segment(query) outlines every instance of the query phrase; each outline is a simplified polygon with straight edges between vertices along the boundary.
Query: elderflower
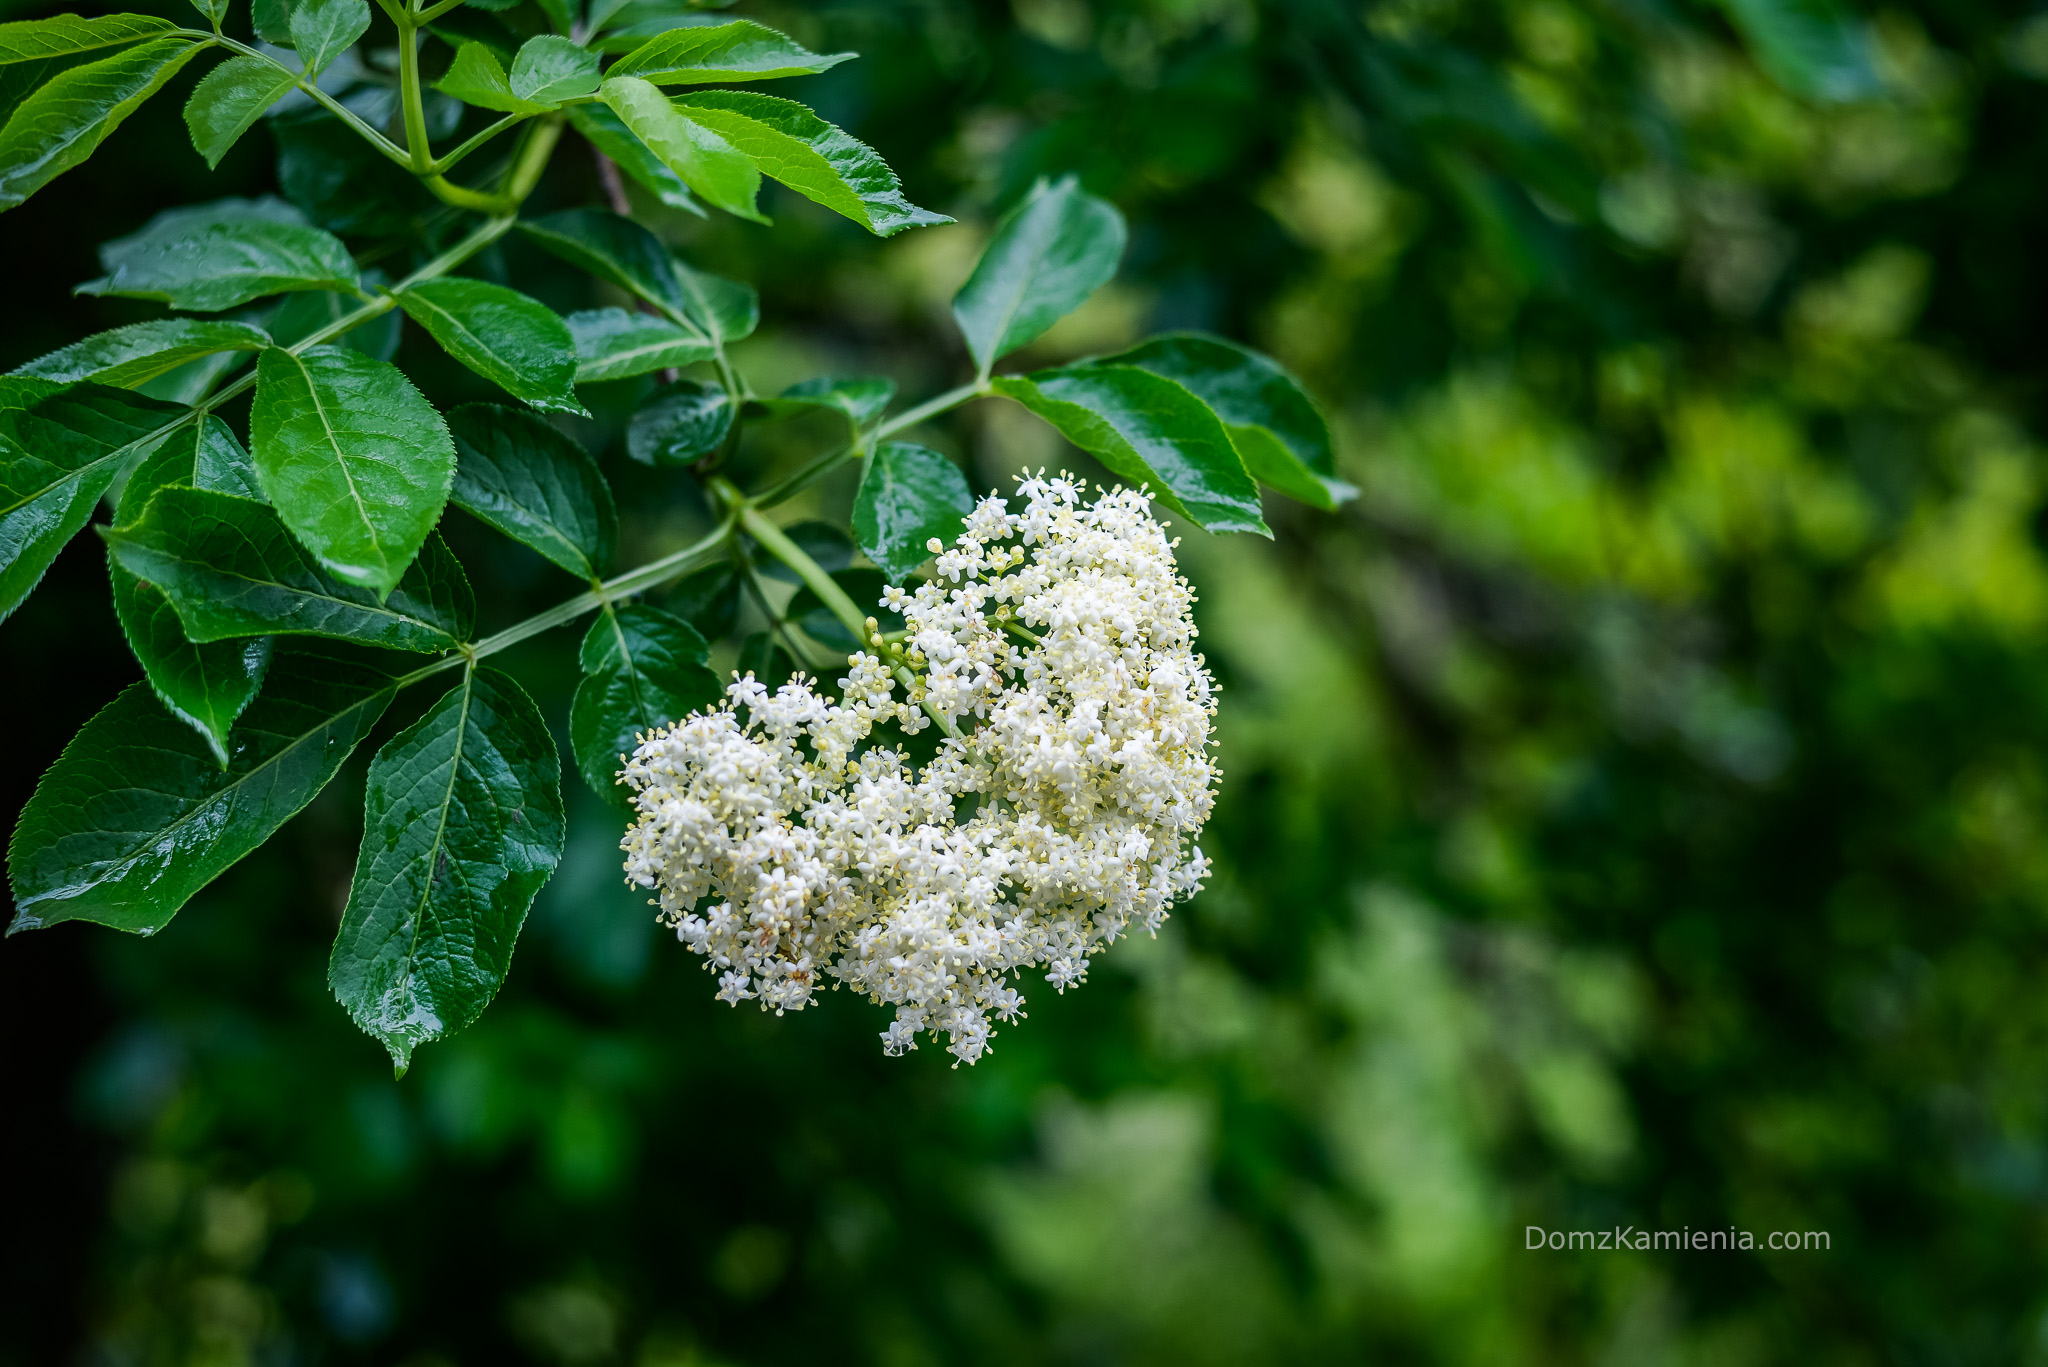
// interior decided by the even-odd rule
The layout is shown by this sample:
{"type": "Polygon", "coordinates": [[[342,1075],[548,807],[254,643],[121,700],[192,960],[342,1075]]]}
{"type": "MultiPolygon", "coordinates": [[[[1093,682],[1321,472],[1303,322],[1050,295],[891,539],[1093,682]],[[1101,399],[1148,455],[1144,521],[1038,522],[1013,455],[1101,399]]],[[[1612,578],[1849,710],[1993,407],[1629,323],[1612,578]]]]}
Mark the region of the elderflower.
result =
{"type": "Polygon", "coordinates": [[[717,974],[722,1001],[754,1000],[778,1013],[805,1007],[826,978],[897,1009],[882,1045],[893,1056],[915,1047],[918,1033],[943,1034],[958,1060],[973,1064],[986,1049],[996,1023],[1020,1018],[1025,1000],[1010,979],[1035,966],[1058,991],[1084,980],[1089,959],[1135,925],[1154,933],[1175,901],[1198,890],[1209,866],[1195,840],[1211,811],[1217,771],[1209,755],[1215,686],[1193,643],[1192,594],[1145,492],[1113,488],[1084,504],[1080,480],[1021,479],[1022,511],[993,496],[979,503],[951,548],[937,542],[934,577],[912,590],[890,587],[881,601],[906,619],[905,643],[890,663],[869,652],[852,656],[835,703],[800,676],[771,693],[750,674],[734,681],[723,704],[646,736],[622,771],[639,817],[623,841],[628,881],[657,892],[661,918],[717,974]],[[873,733],[887,722],[915,735],[930,712],[950,733],[922,767],[873,733]],[[898,698],[894,665],[921,676],[919,697],[898,698]]]}

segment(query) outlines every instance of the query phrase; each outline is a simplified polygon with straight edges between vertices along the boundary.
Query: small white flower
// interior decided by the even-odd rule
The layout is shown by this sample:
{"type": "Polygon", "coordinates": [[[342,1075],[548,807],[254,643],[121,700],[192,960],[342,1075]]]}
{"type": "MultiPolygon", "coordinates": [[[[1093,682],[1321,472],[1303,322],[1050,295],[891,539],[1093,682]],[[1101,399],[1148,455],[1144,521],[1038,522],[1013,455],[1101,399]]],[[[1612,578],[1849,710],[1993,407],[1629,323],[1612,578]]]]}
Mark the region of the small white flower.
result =
{"type": "Polygon", "coordinates": [[[826,975],[898,1011],[881,1040],[890,1056],[915,1048],[920,1030],[946,1034],[950,1053],[970,1065],[988,1049],[993,1026],[1024,1014],[1012,975],[1035,965],[1057,991],[1084,981],[1089,958],[1135,925],[1154,932],[1172,904],[1199,889],[1209,866],[1194,842],[1211,811],[1216,770],[1209,755],[1215,686],[1193,644],[1192,595],[1144,493],[1117,488],[1084,505],[1080,481],[1022,479],[1023,510],[991,497],[977,505],[951,549],[934,539],[935,578],[910,591],[891,587],[881,601],[905,617],[904,656],[922,677],[926,704],[960,728],[923,767],[869,738],[888,721],[913,734],[929,723],[921,709],[895,696],[892,669],[870,653],[852,657],[836,704],[799,677],[772,694],[750,675],[734,680],[724,705],[647,736],[624,768],[639,816],[623,842],[628,881],[657,891],[661,918],[720,975],[720,1000],[756,999],[776,1013],[806,1007],[826,975]]]}

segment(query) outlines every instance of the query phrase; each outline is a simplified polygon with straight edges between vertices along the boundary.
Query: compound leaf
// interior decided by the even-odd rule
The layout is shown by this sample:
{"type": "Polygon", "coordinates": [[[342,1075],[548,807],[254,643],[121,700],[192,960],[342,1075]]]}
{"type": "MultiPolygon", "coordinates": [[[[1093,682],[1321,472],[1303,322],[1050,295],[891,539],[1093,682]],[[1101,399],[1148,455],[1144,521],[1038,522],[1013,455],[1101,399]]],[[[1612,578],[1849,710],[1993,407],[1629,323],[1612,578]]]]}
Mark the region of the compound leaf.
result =
{"type": "Polygon", "coordinates": [[[139,323],[99,333],[26,363],[12,372],[14,376],[62,382],[87,380],[123,388],[133,388],[201,357],[229,351],[259,351],[271,343],[264,331],[236,321],[172,318],[139,323]]]}
{"type": "Polygon", "coordinates": [[[304,555],[274,511],[261,503],[213,491],[173,485],[157,490],[134,522],[102,532],[118,564],[164,591],[191,641],[203,643],[264,634],[326,636],[395,649],[429,652],[451,649],[471,636],[475,602],[463,570],[438,536],[430,537],[396,589],[383,598],[324,572],[304,555]]]}
{"type": "Polygon", "coordinates": [[[541,303],[505,286],[463,277],[444,276],[407,287],[396,295],[402,308],[457,360],[510,393],[540,409],[587,416],[573,389],[578,364],[574,339],[562,319],[541,303]]]}
{"type": "Polygon", "coordinates": [[[855,498],[851,524],[861,549],[884,572],[890,582],[898,584],[934,554],[929,545],[932,538],[949,547],[962,530],[963,516],[973,509],[973,496],[960,469],[942,454],[927,447],[903,442],[884,442],[870,456],[855,498]]]}
{"type": "Polygon", "coordinates": [[[170,22],[156,16],[133,14],[93,16],[63,13],[46,18],[0,24],[0,65],[64,57],[105,47],[130,44],[161,34],[175,27],[170,22]]]}
{"type": "Polygon", "coordinates": [[[1176,333],[1152,338],[1136,347],[1098,360],[1095,364],[1133,366],[1177,382],[1201,399],[1221,419],[1250,475],[1281,492],[1330,512],[1356,491],[1335,478],[1331,437],[1323,416],[1295,378],[1271,358],[1221,338],[1193,333],[1176,333]]]}
{"type": "Polygon", "coordinates": [[[209,312],[225,310],[269,294],[303,290],[325,290],[354,294],[362,283],[354,261],[338,237],[305,224],[298,212],[278,200],[230,200],[160,214],[136,234],[105,244],[99,253],[107,275],[77,287],[81,293],[156,299],[176,309],[209,312]]]}
{"type": "Polygon", "coordinates": [[[323,346],[298,354],[272,347],[261,354],[250,422],[255,463],[266,495],[295,534],[329,571],[345,581],[385,594],[398,582],[439,517],[453,477],[456,455],[445,422],[399,369],[345,347],[323,346]]]}
{"type": "Polygon", "coordinates": [[[33,588],[61,549],[83,525],[120,470],[142,442],[187,411],[181,407],[95,384],[61,386],[42,381],[9,379],[0,390],[0,621],[13,611],[33,588]]]}
{"type": "Polygon", "coordinates": [[[713,358],[717,350],[699,334],[652,315],[614,307],[573,313],[564,320],[573,339],[577,359],[576,380],[577,384],[626,378],[713,358]]]}
{"type": "Polygon", "coordinates": [[[579,658],[583,676],[575,692],[570,717],[571,747],[582,775],[599,794],[619,803],[624,799],[616,777],[623,756],[636,748],[636,736],[677,722],[694,710],[714,705],[724,692],[717,676],[707,666],[709,647],[697,629],[672,613],[645,604],[633,603],[606,609],[593,624],[583,642],[579,658]]]}
{"type": "Polygon", "coordinates": [[[510,72],[510,86],[515,98],[552,108],[564,100],[586,98],[596,93],[600,82],[600,63],[598,55],[563,37],[543,35],[528,40],[516,54],[510,72]]]}
{"type": "Polygon", "coordinates": [[[705,211],[680,178],[632,133],[611,109],[599,102],[570,105],[564,112],[567,119],[595,148],[628,175],[652,192],[663,205],[704,217],[705,211]]]}
{"type": "Polygon", "coordinates": [[[1075,309],[1116,273],[1127,235],[1122,215],[1109,202],[1087,195],[1071,175],[1056,182],[1037,181],[1029,195],[1000,221],[972,274],[953,299],[953,314],[984,377],[998,358],[1040,336],[1058,320],[1075,309]]]}
{"type": "Polygon", "coordinates": [[[292,0],[289,23],[293,46],[304,64],[306,78],[314,78],[361,37],[368,29],[371,16],[367,0],[292,0]]]}
{"type": "Polygon", "coordinates": [[[389,676],[335,647],[297,646],[278,650],[263,695],[244,714],[234,733],[225,770],[195,730],[170,717],[145,684],[132,685],[84,726],[41,780],[19,819],[9,847],[9,872],[17,909],[10,933],[78,919],[145,934],[161,929],[191,896],[260,843],[318,794],[386,709],[394,690],[389,676]]]}
{"type": "Polygon", "coordinates": [[[854,58],[857,53],[815,54],[785,35],[751,21],[739,20],[717,25],[673,28],[640,44],[611,67],[610,75],[635,77],[659,85],[727,83],[772,79],[822,72],[854,58]]]}
{"type": "Polygon", "coordinates": [[[594,462],[581,448],[536,414],[499,405],[473,404],[454,409],[447,418],[459,454],[451,501],[581,579],[595,580],[608,570],[617,544],[617,516],[612,494],[594,462]]]}
{"type": "Polygon", "coordinates": [[[1175,381],[1129,365],[1084,365],[996,379],[994,391],[1017,400],[1130,484],[1147,484],[1162,502],[1209,531],[1249,531],[1271,535],[1261,516],[1257,490],[1217,416],[1197,397],[1175,381]]]}
{"type": "Polygon", "coordinates": [[[83,162],[137,107],[170,80],[202,47],[181,37],[154,39],[108,57],[62,71],[22,102],[0,129],[0,212],[18,205],[55,177],[83,162]]]}
{"type": "Polygon", "coordinates": [[[287,69],[262,57],[235,56],[212,69],[199,83],[185,106],[184,116],[194,147],[213,169],[262,114],[296,86],[296,77],[287,69]]]}
{"type": "Polygon", "coordinates": [[[628,427],[628,453],[634,460],[653,465],[685,465],[717,448],[731,430],[736,410],[725,388],[683,378],[658,391],[634,415],[628,427]]]}
{"type": "Polygon", "coordinates": [[[329,986],[359,1026],[385,1044],[398,1068],[404,1069],[414,1048],[466,1026],[479,1015],[503,983],[526,911],[559,860],[566,830],[557,751],[537,708],[513,680],[493,670],[477,669],[380,750],[370,765],[365,801],[365,829],[349,898],[330,961],[329,986]]]}
{"type": "Polygon", "coordinates": [[[799,103],[746,91],[712,91],[678,97],[674,106],[686,118],[711,130],[751,159],[760,171],[884,238],[911,227],[947,224],[955,220],[915,206],[906,199],[896,174],[874,150],[799,103]]]}
{"type": "Polygon", "coordinates": [[[610,76],[599,89],[599,96],[631,131],[697,195],[739,217],[764,224],[770,221],[755,208],[761,175],[752,159],[706,125],[692,120],[654,85],[633,77],[610,76]]]}

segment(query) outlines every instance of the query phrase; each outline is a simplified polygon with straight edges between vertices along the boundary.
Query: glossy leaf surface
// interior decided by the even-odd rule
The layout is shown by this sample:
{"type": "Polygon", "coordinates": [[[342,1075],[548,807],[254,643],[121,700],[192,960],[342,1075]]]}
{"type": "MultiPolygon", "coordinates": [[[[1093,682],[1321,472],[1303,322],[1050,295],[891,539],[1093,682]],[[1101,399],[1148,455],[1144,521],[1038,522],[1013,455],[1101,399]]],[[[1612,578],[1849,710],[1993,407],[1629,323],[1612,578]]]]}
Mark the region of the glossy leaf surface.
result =
{"type": "Polygon", "coordinates": [[[895,173],[874,150],[796,102],[744,91],[717,91],[681,96],[674,105],[684,117],[711,130],[751,159],[761,172],[885,238],[907,228],[951,223],[955,220],[910,204],[895,173]]]}
{"type": "Polygon", "coordinates": [[[574,313],[564,319],[575,344],[577,384],[626,378],[669,368],[676,368],[713,357],[716,350],[699,334],[652,315],[613,307],[574,313]]]}
{"type": "Polygon", "coordinates": [[[610,108],[600,103],[570,105],[564,113],[571,125],[624,173],[652,192],[662,204],[703,217],[706,212],[680,178],[633,134],[610,108]]]}
{"type": "Polygon", "coordinates": [[[407,316],[420,323],[453,357],[508,392],[542,410],[587,416],[573,389],[578,364],[574,340],[562,318],[536,300],[504,286],[468,278],[445,276],[402,289],[396,296],[407,316]]]}
{"type": "Polygon", "coordinates": [[[635,749],[637,735],[677,722],[692,711],[714,705],[724,695],[719,679],[708,666],[709,647],[697,629],[672,613],[645,604],[629,603],[602,611],[583,640],[579,660],[583,675],[574,695],[570,718],[571,748],[583,777],[603,797],[624,806],[625,794],[615,780],[624,755],[635,749]]]}
{"type": "Polygon", "coordinates": [[[640,44],[611,67],[612,76],[635,76],[658,85],[725,83],[771,79],[817,73],[854,58],[857,53],[815,54],[781,33],[750,21],[740,20],[718,25],[673,28],[640,44]]]}
{"type": "Polygon", "coordinates": [[[124,14],[89,16],[62,12],[47,18],[0,24],[0,65],[48,59],[138,42],[161,34],[174,26],[166,20],[152,15],[124,14]]]}
{"type": "Polygon", "coordinates": [[[454,409],[447,417],[459,458],[450,500],[481,520],[526,545],[581,580],[597,579],[609,570],[617,543],[617,515],[611,492],[594,462],[581,448],[536,414],[499,405],[473,404],[454,409]]]}
{"type": "Polygon", "coordinates": [[[264,634],[326,636],[395,649],[428,652],[446,650],[470,638],[475,602],[459,565],[437,536],[429,539],[399,585],[385,598],[326,574],[303,553],[271,507],[209,490],[169,486],[156,491],[135,522],[102,532],[118,564],[162,590],[177,611],[189,639],[200,643],[264,634]]]}
{"type": "Polygon", "coordinates": [[[650,83],[630,77],[610,77],[602,85],[599,96],[646,147],[702,199],[737,216],[765,224],[769,221],[756,208],[761,176],[753,160],[711,129],[685,116],[671,99],[650,83]]]}
{"type": "Polygon", "coordinates": [[[1133,366],[1175,381],[1204,401],[1224,424],[1249,473],[1280,492],[1329,511],[1356,492],[1335,477],[1332,444],[1326,421],[1297,380],[1271,358],[1218,337],[1182,332],[1152,338],[1135,348],[1098,360],[1097,364],[1133,366]]]}
{"type": "Polygon", "coordinates": [[[394,365],[373,360],[345,347],[325,346],[298,355],[276,348],[262,352],[250,421],[255,462],[267,496],[293,531],[326,568],[342,579],[384,594],[396,585],[439,517],[455,468],[454,446],[442,418],[394,365]]]}
{"type": "Polygon", "coordinates": [[[315,77],[368,31],[371,16],[368,0],[292,0],[289,19],[292,42],[308,77],[315,77]]]}
{"type": "Polygon", "coordinates": [[[589,97],[595,93],[600,82],[599,57],[564,37],[544,35],[529,39],[516,54],[510,73],[510,85],[514,95],[523,100],[552,107],[564,100],[589,97]]]}
{"type": "Polygon", "coordinates": [[[258,845],[317,795],[385,710],[393,693],[388,676],[335,647],[297,646],[279,650],[264,690],[235,728],[225,771],[196,731],[169,715],[145,685],[135,683],[85,725],[42,779],[22,814],[10,843],[9,868],[17,911],[10,932],[79,919],[146,934],[162,928],[192,895],[258,845]]]}
{"type": "Polygon", "coordinates": [[[556,748],[536,707],[514,681],[496,671],[478,668],[378,752],[370,767],[365,800],[365,829],[351,889],[330,962],[329,987],[359,1026],[382,1042],[402,1069],[414,1048],[472,1023],[503,983],[528,906],[557,864],[566,832],[556,748]]]}
{"type": "Polygon", "coordinates": [[[271,343],[264,331],[240,322],[174,318],[133,324],[103,332],[24,364],[11,373],[16,376],[62,382],[89,381],[130,389],[200,357],[227,351],[259,351],[271,343]]]}
{"type": "Polygon", "coordinates": [[[679,260],[673,260],[672,265],[681,297],[680,311],[686,321],[700,330],[715,346],[720,348],[751,335],[759,324],[759,295],[752,286],[696,269],[679,260]]]}
{"type": "Polygon", "coordinates": [[[102,246],[100,259],[108,274],[78,287],[82,293],[156,299],[178,309],[208,312],[229,309],[265,295],[296,290],[330,290],[353,294],[360,286],[360,275],[344,244],[331,234],[305,224],[296,211],[275,201],[229,200],[160,214],[135,235],[102,246]]]}
{"type": "Polygon", "coordinates": [[[290,71],[273,62],[258,57],[234,56],[210,70],[197,86],[185,107],[184,116],[194,147],[212,169],[268,109],[294,88],[295,78],[290,71]]]}
{"type": "Polygon", "coordinates": [[[1262,519],[1256,487],[1219,420],[1202,401],[1176,382],[1135,367],[1100,365],[997,378],[994,391],[1021,402],[1131,485],[1146,484],[1160,501],[1210,531],[1249,531],[1271,535],[1262,519]]]}
{"type": "Polygon", "coordinates": [[[460,46],[447,71],[434,87],[443,93],[472,106],[507,113],[535,114],[546,112],[551,105],[522,98],[514,92],[509,78],[497,55],[482,43],[468,42],[460,46]]]}
{"type": "Polygon", "coordinates": [[[684,299],[673,259],[664,246],[648,229],[620,215],[598,209],[576,209],[521,222],[519,226],[535,242],[571,264],[652,303],[680,311],[684,299]]]}
{"type": "Polygon", "coordinates": [[[758,401],[760,407],[769,417],[783,417],[823,408],[841,412],[856,432],[884,412],[896,393],[896,383],[887,377],[873,376],[836,377],[821,376],[791,385],[775,398],[758,401]]]}
{"type": "Polygon", "coordinates": [[[973,496],[963,474],[953,462],[930,448],[903,442],[884,442],[877,446],[867,463],[853,504],[852,526],[862,552],[883,570],[890,583],[899,583],[934,554],[928,544],[934,537],[949,547],[962,530],[963,516],[973,508],[973,496]]]}
{"type": "Polygon", "coordinates": [[[10,614],[30,592],[62,548],[84,524],[138,443],[181,415],[185,410],[122,390],[87,384],[67,388],[39,380],[0,381],[0,620],[10,614]]]}
{"type": "Polygon", "coordinates": [[[86,160],[130,114],[167,82],[201,49],[187,39],[157,38],[108,57],[61,71],[22,102],[0,128],[0,212],[17,206],[52,179],[86,160]]]}
{"type": "MultiPolygon", "coordinates": [[[[204,643],[191,642],[168,597],[159,588],[136,577],[110,555],[109,570],[116,615],[154,693],[172,714],[195,728],[224,767],[230,727],[255,696],[272,655],[270,636],[204,643]]],[[[146,455],[122,488],[115,522],[134,521],[157,489],[173,483],[244,497],[258,497],[253,464],[222,419],[211,416],[173,432],[146,455]]]]}
{"type": "Polygon", "coordinates": [[[955,296],[952,312],[983,375],[1001,356],[1037,338],[1115,275],[1125,245],[1126,231],[1121,214],[1110,203],[1084,193],[1071,175],[1056,182],[1039,181],[1027,197],[1001,220],[969,279],[955,296]]]}
{"type": "Polygon", "coordinates": [[[627,437],[628,453],[639,462],[656,465],[685,465],[718,447],[731,429],[735,414],[730,397],[723,387],[684,378],[664,388],[642,405],[630,422],[627,437]]]}

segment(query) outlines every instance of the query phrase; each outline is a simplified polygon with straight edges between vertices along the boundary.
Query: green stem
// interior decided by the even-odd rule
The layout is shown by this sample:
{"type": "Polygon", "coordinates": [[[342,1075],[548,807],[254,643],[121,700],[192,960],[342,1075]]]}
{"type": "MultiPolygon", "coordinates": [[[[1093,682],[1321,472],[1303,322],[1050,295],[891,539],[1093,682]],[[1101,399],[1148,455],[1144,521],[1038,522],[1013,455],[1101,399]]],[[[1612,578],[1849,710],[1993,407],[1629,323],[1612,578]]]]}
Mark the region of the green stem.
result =
{"type": "Polygon", "coordinates": [[[450,152],[434,161],[429,169],[432,174],[439,175],[451,169],[470,154],[502,132],[532,117],[531,114],[516,113],[509,114],[477,133],[450,152]]]}
{"type": "Polygon", "coordinates": [[[195,30],[179,29],[178,34],[212,41],[238,54],[264,61],[294,77],[295,88],[320,104],[346,123],[381,153],[401,166],[411,169],[411,161],[406,152],[304,76],[269,54],[231,38],[195,30]]]}
{"type": "Polygon", "coordinates": [[[862,441],[851,442],[828,452],[753,498],[755,506],[766,509],[782,503],[873,445],[975,398],[982,397],[991,392],[985,383],[977,382],[956,387],[881,423],[862,441]]]}
{"type": "Polygon", "coordinates": [[[466,0],[441,0],[441,2],[419,12],[415,19],[415,23],[423,27],[459,7],[466,0]]]}
{"type": "Polygon", "coordinates": [[[392,17],[398,29],[402,107],[409,164],[416,174],[427,177],[433,171],[430,141],[425,121],[419,62],[419,34],[412,15],[394,9],[392,17]]]}
{"type": "Polygon", "coordinates": [[[482,659],[539,634],[575,620],[586,613],[692,571],[722,554],[736,524],[729,515],[711,534],[685,548],[599,584],[591,590],[566,601],[398,679],[400,688],[462,664],[467,660],[482,659]]]}

